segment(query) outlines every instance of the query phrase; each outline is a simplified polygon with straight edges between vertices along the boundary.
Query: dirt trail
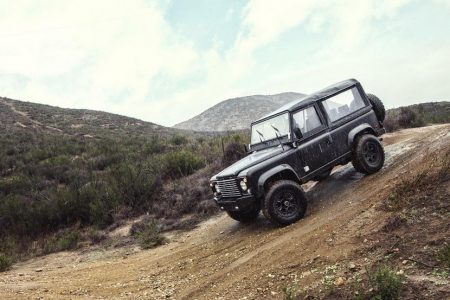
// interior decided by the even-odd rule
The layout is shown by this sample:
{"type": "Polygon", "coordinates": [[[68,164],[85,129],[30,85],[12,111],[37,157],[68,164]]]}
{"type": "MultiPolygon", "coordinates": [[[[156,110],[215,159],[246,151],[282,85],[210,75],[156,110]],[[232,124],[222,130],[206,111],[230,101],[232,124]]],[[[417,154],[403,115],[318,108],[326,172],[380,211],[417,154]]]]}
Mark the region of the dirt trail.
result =
{"type": "MultiPolygon", "coordinates": [[[[27,112],[24,112],[17,109],[12,102],[6,101],[2,101],[2,104],[3,103],[9,107],[12,111],[13,112],[21,117],[26,122],[23,122],[35,128],[44,128],[48,129],[62,133],[63,132],[61,129],[49,126],[47,126],[38,121],[33,119],[29,116],[27,112]]],[[[20,122],[16,122],[16,125],[24,128],[28,127],[28,126],[20,122]]]]}
{"type": "Polygon", "coordinates": [[[382,171],[372,176],[363,176],[355,172],[351,164],[335,169],[330,178],[318,184],[305,185],[308,194],[309,204],[307,216],[296,224],[283,228],[274,228],[262,216],[252,225],[240,225],[223,214],[207,221],[191,232],[174,234],[168,244],[152,250],[125,249],[113,251],[95,251],[72,253],[59,253],[17,264],[12,270],[0,275],[0,299],[30,298],[59,299],[85,298],[104,299],[119,298],[142,299],[258,299],[263,297],[282,299],[281,289],[293,282],[312,287],[318,285],[317,274],[325,274],[328,266],[338,267],[352,259],[352,255],[359,246],[372,242],[365,237],[379,228],[386,217],[384,212],[373,208],[392,186],[398,180],[424,156],[432,154],[435,150],[450,147],[450,124],[405,130],[385,136],[386,164],[382,171]]]}

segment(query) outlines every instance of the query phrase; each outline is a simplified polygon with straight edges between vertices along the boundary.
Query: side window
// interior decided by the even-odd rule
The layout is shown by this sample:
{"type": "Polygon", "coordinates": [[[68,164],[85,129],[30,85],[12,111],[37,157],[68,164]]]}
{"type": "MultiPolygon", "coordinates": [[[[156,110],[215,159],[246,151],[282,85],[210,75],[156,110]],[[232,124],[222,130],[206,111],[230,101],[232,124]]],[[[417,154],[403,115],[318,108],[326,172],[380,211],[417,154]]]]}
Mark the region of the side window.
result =
{"type": "Polygon", "coordinates": [[[365,106],[364,101],[363,101],[357,88],[356,87],[338,94],[322,102],[325,109],[332,123],[333,122],[342,118],[356,111],[365,106]]]}
{"type": "Polygon", "coordinates": [[[321,126],[322,124],[316,110],[314,106],[311,106],[307,108],[299,111],[294,114],[293,117],[295,124],[301,131],[303,135],[304,135],[321,126]]]}

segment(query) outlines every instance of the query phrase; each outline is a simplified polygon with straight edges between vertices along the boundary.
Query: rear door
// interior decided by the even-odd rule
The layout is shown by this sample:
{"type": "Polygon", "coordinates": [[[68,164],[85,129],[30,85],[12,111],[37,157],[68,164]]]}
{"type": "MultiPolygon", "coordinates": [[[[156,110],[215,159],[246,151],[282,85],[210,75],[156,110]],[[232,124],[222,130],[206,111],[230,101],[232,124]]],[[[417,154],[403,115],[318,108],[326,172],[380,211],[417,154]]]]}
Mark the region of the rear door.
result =
{"type": "Polygon", "coordinates": [[[316,103],[293,113],[293,126],[301,130],[303,137],[298,141],[299,145],[297,149],[297,154],[302,166],[297,171],[305,176],[322,167],[330,161],[334,159],[332,148],[331,150],[332,141],[326,125],[325,121],[316,103]]]}

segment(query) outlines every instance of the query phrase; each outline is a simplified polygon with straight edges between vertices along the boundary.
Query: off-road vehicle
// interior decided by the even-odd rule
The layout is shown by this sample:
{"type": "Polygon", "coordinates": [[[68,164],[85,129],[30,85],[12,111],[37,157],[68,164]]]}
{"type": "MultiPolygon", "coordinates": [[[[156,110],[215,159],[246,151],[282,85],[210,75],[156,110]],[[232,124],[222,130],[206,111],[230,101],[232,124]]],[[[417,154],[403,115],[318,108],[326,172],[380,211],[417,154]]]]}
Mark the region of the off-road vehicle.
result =
{"type": "Polygon", "coordinates": [[[385,109],[382,103],[376,96],[365,93],[358,80],[350,79],[338,83],[283,106],[277,110],[251,124],[251,142],[249,146],[249,155],[230,166],[211,178],[210,184],[214,194],[214,199],[221,209],[227,211],[230,217],[241,222],[249,222],[255,219],[261,210],[272,223],[281,226],[291,224],[304,216],[307,206],[307,201],[301,185],[311,180],[320,181],[328,177],[335,166],[351,162],[357,171],[367,174],[375,173],[381,169],[385,160],[384,150],[378,137],[385,133],[383,123],[385,116],[385,109]]]}

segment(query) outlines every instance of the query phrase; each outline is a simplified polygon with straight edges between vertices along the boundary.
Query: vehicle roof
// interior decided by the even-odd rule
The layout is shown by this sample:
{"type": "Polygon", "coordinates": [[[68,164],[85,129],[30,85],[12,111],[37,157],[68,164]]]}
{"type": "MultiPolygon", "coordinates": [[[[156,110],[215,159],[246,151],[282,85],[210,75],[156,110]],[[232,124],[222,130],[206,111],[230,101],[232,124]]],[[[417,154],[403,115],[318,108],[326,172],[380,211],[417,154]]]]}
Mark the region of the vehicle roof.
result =
{"type": "Polygon", "coordinates": [[[306,95],[298,99],[288,103],[282,106],[276,110],[268,114],[252,123],[256,123],[273,115],[275,115],[285,111],[291,112],[308,105],[317,101],[328,97],[340,91],[348,88],[354,86],[360,82],[354,79],[349,79],[334,84],[308,95],[306,95]]]}

